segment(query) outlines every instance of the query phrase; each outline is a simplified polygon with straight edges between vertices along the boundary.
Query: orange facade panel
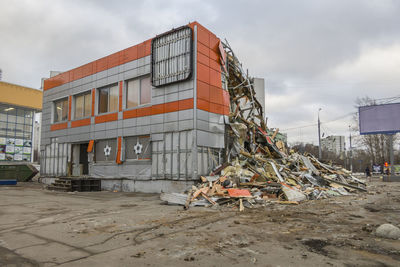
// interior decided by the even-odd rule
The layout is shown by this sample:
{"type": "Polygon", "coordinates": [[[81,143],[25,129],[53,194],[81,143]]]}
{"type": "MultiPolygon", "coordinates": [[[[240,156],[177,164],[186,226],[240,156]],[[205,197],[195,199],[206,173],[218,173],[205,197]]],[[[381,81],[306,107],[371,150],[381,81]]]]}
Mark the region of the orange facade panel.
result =
{"type": "Polygon", "coordinates": [[[210,110],[210,102],[202,99],[197,99],[197,109],[203,110],[209,112],[210,110]]]}
{"type": "Polygon", "coordinates": [[[210,99],[210,88],[209,84],[205,83],[201,81],[197,81],[197,97],[204,100],[209,101],[210,99]]]}
{"type": "Polygon", "coordinates": [[[91,124],[91,120],[90,118],[87,118],[79,120],[71,121],[71,128],[79,127],[84,126],[90,125],[91,124]]]}
{"type": "Polygon", "coordinates": [[[130,61],[136,60],[138,57],[138,51],[137,46],[133,46],[124,50],[122,55],[123,59],[122,62],[125,63],[129,62],[130,61]]]}
{"type": "Polygon", "coordinates": [[[92,152],[93,151],[94,141],[95,140],[90,140],[88,145],[87,152],[92,152]]]}
{"type": "Polygon", "coordinates": [[[209,57],[210,49],[204,45],[200,43],[199,44],[198,42],[197,47],[198,52],[208,57],[209,57]]]}
{"type": "Polygon", "coordinates": [[[137,117],[141,117],[148,116],[152,115],[152,107],[150,106],[151,107],[146,107],[138,109],[137,110],[137,117]]]}
{"type": "Polygon", "coordinates": [[[137,109],[132,109],[134,110],[128,110],[123,112],[123,119],[136,118],[137,116],[137,109]]]}
{"type": "Polygon", "coordinates": [[[118,137],[117,150],[116,163],[118,164],[122,164],[121,157],[122,142],[122,138],[120,136],[118,137]]]}
{"type": "Polygon", "coordinates": [[[197,36],[198,42],[199,42],[208,47],[210,47],[210,32],[205,28],[199,24],[198,23],[197,32],[197,36]]]}
{"type": "Polygon", "coordinates": [[[151,114],[154,115],[163,114],[164,112],[164,104],[159,104],[157,105],[153,105],[151,108],[151,114]]]}
{"type": "Polygon", "coordinates": [[[211,86],[210,89],[210,102],[212,103],[219,104],[223,104],[223,92],[224,90],[214,86],[211,86]]]}
{"type": "Polygon", "coordinates": [[[164,112],[167,113],[172,112],[179,111],[179,106],[178,101],[174,101],[174,102],[165,103],[164,106],[164,112]]]}
{"type": "Polygon", "coordinates": [[[209,62],[210,61],[208,57],[199,52],[197,54],[197,60],[198,62],[204,64],[202,65],[208,66],[210,65],[209,62]]]}
{"type": "Polygon", "coordinates": [[[200,63],[198,63],[197,66],[197,78],[198,80],[203,82],[208,83],[210,82],[210,69],[209,67],[204,65],[200,63]]]}
{"type": "Polygon", "coordinates": [[[216,35],[209,31],[204,27],[197,23],[193,23],[199,27],[196,28],[198,29],[197,55],[197,108],[209,112],[226,115],[229,114],[229,93],[222,89],[220,55],[219,48],[220,40],[216,35]]]}
{"type": "Polygon", "coordinates": [[[112,54],[106,57],[107,59],[107,69],[109,69],[117,66],[120,65],[120,55],[119,53],[121,52],[117,52],[117,53],[112,54]]]}
{"type": "Polygon", "coordinates": [[[224,113],[224,106],[219,104],[211,103],[210,104],[210,112],[219,114],[223,115],[224,113]]]}
{"type": "Polygon", "coordinates": [[[149,40],[121,51],[117,52],[84,65],[79,67],[50,78],[44,81],[44,90],[47,90],[84,77],[100,72],[143,57],[151,55],[151,38],[149,40]]]}
{"type": "Polygon", "coordinates": [[[107,114],[96,116],[95,118],[95,122],[96,124],[108,122],[117,120],[118,118],[118,113],[109,113],[111,114],[107,114]]]}
{"type": "Polygon", "coordinates": [[[216,35],[210,32],[210,44],[209,46],[212,51],[217,52],[219,50],[219,46],[220,40],[216,35]]]}
{"type": "Polygon", "coordinates": [[[68,128],[68,124],[67,122],[63,122],[63,123],[52,124],[50,127],[50,130],[53,131],[59,130],[66,129],[68,128]]]}
{"type": "Polygon", "coordinates": [[[194,99],[192,97],[191,99],[187,99],[161,104],[155,105],[148,107],[139,108],[131,110],[124,111],[123,114],[123,119],[127,119],[132,118],[148,116],[153,115],[162,114],[171,112],[175,112],[181,110],[193,109],[193,103],[194,99]]]}
{"type": "Polygon", "coordinates": [[[178,101],[179,103],[179,110],[183,110],[192,109],[194,105],[193,98],[189,99],[187,99],[178,101]]]}

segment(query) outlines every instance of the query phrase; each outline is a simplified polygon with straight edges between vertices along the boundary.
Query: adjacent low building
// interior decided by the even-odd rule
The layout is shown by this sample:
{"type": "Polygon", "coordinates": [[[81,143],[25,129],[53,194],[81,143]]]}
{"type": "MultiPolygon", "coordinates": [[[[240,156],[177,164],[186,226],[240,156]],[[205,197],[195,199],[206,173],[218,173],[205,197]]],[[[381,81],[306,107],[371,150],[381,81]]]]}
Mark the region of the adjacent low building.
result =
{"type": "Polygon", "coordinates": [[[221,58],[225,56],[218,37],[195,21],[187,25],[159,35],[152,39],[58,75],[44,81],[41,154],[41,177],[70,176],[87,176],[101,178],[103,190],[119,187],[124,191],[134,191],[157,192],[174,190],[185,187],[197,179],[199,175],[206,175],[221,162],[224,155],[225,139],[225,124],[228,120],[230,99],[221,75],[221,58]]]}
{"type": "MultiPolygon", "coordinates": [[[[35,130],[34,123],[35,114],[41,112],[42,106],[42,91],[35,89],[6,82],[0,81],[0,163],[13,162],[33,162],[33,156],[34,148],[39,144],[33,140],[35,140],[35,136],[41,133],[35,130]]],[[[39,131],[40,127],[39,126],[35,128],[39,131]]]]}

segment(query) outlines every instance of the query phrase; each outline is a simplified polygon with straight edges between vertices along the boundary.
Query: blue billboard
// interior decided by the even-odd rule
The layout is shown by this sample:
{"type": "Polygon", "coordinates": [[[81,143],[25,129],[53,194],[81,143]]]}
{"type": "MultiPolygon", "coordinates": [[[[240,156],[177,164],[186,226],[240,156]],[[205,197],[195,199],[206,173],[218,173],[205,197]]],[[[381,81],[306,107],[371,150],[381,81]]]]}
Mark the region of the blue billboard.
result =
{"type": "Polygon", "coordinates": [[[400,103],[393,103],[389,104],[385,104],[366,106],[359,107],[359,127],[361,135],[370,134],[392,134],[400,132],[400,103]]]}

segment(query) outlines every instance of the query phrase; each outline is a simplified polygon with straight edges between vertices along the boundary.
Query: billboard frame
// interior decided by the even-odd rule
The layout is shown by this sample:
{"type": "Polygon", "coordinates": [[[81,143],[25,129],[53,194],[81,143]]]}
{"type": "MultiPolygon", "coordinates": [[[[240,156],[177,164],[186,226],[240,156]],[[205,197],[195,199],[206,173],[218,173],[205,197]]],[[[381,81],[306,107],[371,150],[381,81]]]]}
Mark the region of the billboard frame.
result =
{"type": "Polygon", "coordinates": [[[361,113],[361,108],[369,108],[367,107],[373,108],[381,106],[391,105],[396,104],[400,105],[400,101],[399,103],[395,103],[377,104],[365,106],[359,106],[358,109],[359,118],[358,120],[359,126],[358,124],[359,128],[360,135],[377,134],[382,134],[393,135],[400,132],[400,127],[399,130],[382,131],[366,132],[362,132],[361,129],[361,117],[360,119],[361,113]]]}

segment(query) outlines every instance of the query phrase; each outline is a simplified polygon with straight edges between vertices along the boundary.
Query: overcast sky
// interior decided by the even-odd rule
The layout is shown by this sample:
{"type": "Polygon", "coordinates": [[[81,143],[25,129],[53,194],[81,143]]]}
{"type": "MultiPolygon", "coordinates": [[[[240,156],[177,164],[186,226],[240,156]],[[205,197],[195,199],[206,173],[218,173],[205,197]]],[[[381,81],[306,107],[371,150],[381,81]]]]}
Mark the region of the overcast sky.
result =
{"type": "Polygon", "coordinates": [[[318,143],[317,126],[303,127],[317,122],[318,109],[322,108],[320,115],[324,135],[349,135],[348,126],[353,123],[351,115],[343,117],[355,111],[355,98],[367,96],[378,99],[400,96],[400,0],[357,0],[227,1],[206,0],[196,1],[181,0],[159,1],[129,1],[25,0],[1,0],[0,5],[0,67],[3,71],[3,81],[39,88],[41,78],[48,76],[50,70],[65,71],[141,42],[163,32],[196,20],[223,39],[227,39],[251,76],[266,78],[266,113],[269,118],[268,126],[286,129],[291,143],[298,141],[318,143]]]}

